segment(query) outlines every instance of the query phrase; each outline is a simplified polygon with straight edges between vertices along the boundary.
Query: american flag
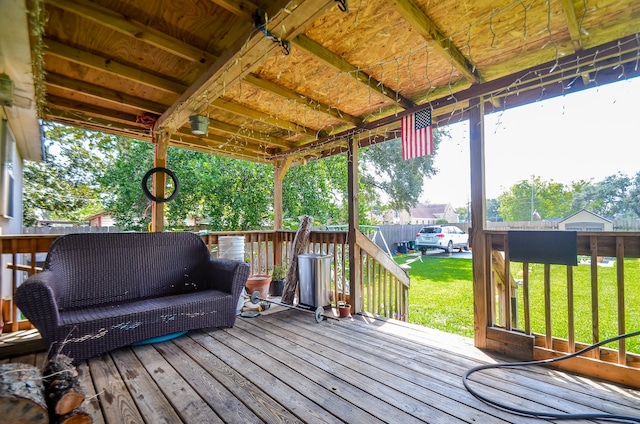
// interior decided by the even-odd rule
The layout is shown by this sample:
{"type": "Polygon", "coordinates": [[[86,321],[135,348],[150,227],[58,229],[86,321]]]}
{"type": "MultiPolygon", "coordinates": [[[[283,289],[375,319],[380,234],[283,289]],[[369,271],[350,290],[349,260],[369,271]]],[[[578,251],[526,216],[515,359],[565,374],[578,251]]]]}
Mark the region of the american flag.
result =
{"type": "Polygon", "coordinates": [[[431,155],[433,152],[433,145],[431,111],[429,108],[406,116],[402,118],[401,127],[402,153],[403,160],[414,158],[426,155],[431,155]]]}

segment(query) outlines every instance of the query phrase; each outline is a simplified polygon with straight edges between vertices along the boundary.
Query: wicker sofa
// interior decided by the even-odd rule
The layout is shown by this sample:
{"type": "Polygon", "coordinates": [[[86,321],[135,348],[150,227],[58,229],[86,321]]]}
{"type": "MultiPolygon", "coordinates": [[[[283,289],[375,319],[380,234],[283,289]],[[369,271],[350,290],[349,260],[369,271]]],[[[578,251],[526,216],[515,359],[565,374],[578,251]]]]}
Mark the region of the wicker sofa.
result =
{"type": "Polygon", "coordinates": [[[56,239],[49,250],[43,272],[34,275],[19,286],[15,294],[15,302],[23,313],[40,332],[49,349],[49,355],[63,353],[73,358],[76,363],[96,355],[137,342],[186,330],[211,327],[232,327],[235,323],[238,300],[249,274],[249,265],[239,261],[212,258],[207,247],[197,234],[186,232],[176,233],[127,233],[71,234],[56,239]]]}

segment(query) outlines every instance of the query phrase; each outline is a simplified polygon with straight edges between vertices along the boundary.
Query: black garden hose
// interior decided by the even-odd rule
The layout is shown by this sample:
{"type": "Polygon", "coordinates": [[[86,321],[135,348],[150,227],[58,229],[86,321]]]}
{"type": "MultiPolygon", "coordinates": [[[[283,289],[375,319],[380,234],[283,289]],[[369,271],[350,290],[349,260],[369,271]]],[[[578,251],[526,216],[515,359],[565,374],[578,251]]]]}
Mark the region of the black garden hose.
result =
{"type": "Polygon", "coordinates": [[[622,339],[640,335],[640,331],[636,331],[611,338],[589,346],[577,352],[556,358],[542,360],[523,362],[492,364],[487,364],[474,367],[466,371],[462,378],[464,386],[469,392],[478,399],[488,404],[503,410],[519,415],[529,417],[552,420],[602,420],[610,422],[629,423],[640,423],[640,417],[635,417],[622,415],[602,413],[568,414],[535,411],[522,409],[510,406],[488,398],[481,395],[470,387],[468,379],[470,375],[478,371],[495,368],[503,368],[534,365],[542,365],[557,362],[575,357],[603,345],[622,339]]]}

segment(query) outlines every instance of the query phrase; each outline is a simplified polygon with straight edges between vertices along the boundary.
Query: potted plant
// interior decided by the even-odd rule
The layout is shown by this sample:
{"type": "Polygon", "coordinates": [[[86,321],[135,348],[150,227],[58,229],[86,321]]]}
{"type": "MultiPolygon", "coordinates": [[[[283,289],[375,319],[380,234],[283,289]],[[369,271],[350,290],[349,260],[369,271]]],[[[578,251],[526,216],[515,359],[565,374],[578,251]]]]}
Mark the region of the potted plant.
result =
{"type": "Polygon", "coordinates": [[[271,278],[272,280],[270,286],[270,295],[275,296],[281,296],[283,292],[286,274],[286,266],[282,265],[274,265],[271,274],[271,278]]]}
{"type": "Polygon", "coordinates": [[[265,299],[268,297],[269,289],[271,281],[271,276],[263,274],[255,274],[249,276],[246,283],[246,289],[248,294],[251,295],[254,291],[258,291],[260,294],[260,298],[265,299]]]}

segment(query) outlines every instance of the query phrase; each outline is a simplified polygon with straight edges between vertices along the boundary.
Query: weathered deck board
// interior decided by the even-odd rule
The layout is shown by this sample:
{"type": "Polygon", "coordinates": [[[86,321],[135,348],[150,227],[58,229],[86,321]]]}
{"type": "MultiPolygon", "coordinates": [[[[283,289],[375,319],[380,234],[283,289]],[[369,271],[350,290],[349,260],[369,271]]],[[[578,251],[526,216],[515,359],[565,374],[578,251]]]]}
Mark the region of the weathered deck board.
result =
{"type": "MultiPolygon", "coordinates": [[[[337,423],[341,422],[394,423],[538,423],[544,421],[518,416],[486,405],[464,390],[460,376],[472,366],[503,359],[474,348],[471,340],[404,323],[357,316],[348,320],[315,322],[310,314],[287,310],[250,319],[238,318],[235,328],[195,331],[168,342],[120,349],[90,360],[78,367],[87,395],[99,394],[86,407],[97,423],[201,423],[337,423]]],[[[558,412],[604,412],[639,416],[640,392],[543,367],[525,369],[491,370],[472,376],[473,387],[515,407],[558,412]]],[[[11,357],[10,362],[23,362],[42,365],[44,353],[11,357]]]]}

